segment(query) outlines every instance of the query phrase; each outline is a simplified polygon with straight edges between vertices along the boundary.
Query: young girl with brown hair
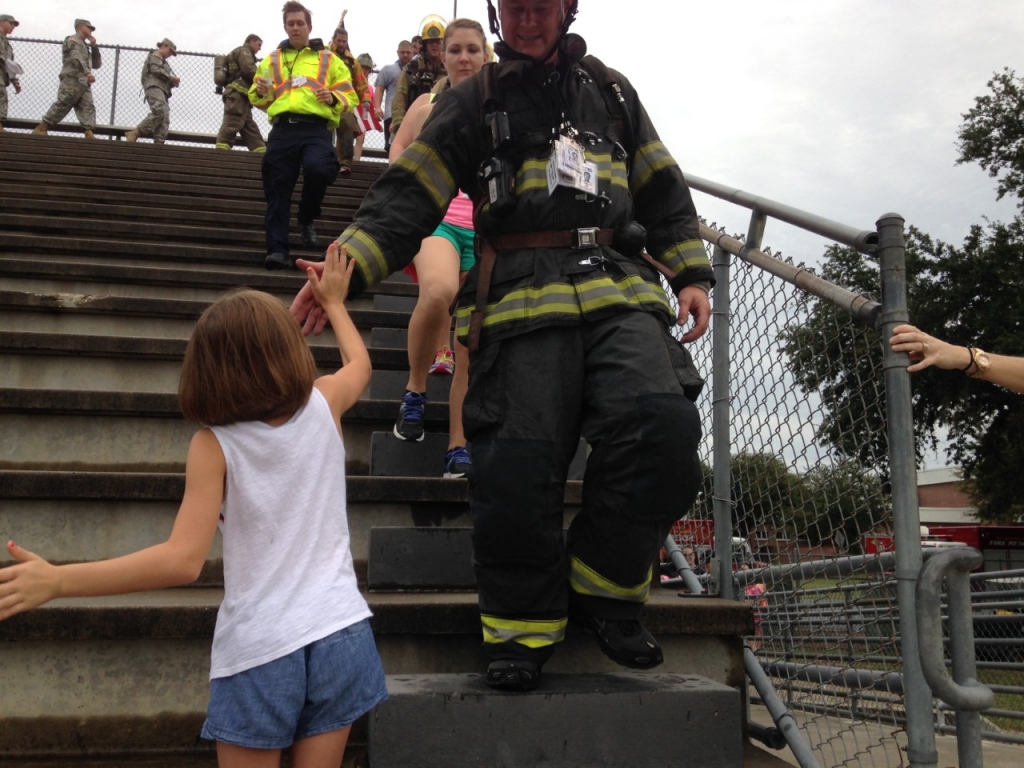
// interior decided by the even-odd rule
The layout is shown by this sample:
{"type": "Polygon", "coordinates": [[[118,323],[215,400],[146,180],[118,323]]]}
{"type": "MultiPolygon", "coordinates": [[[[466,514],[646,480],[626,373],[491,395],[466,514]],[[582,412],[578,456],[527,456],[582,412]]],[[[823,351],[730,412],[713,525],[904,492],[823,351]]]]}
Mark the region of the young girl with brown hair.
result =
{"type": "Polygon", "coordinates": [[[344,367],[330,375],[317,377],[315,363],[297,325],[281,302],[264,293],[243,289],[223,297],[202,314],[188,343],[178,396],[184,416],[203,425],[192,439],[187,456],[185,493],[168,541],[112,560],[55,566],[11,541],[6,548],[18,564],[0,569],[0,621],[56,598],[127,593],[188,584],[199,576],[218,526],[223,534],[224,598],[218,614],[211,659],[211,696],[202,736],[215,740],[221,768],[279,766],[282,749],[290,747],[295,768],[340,766],[352,722],[387,697],[381,665],[368,623],[369,608],[356,587],[346,513],[345,458],[339,419],[368,385],[371,369],[368,353],[343,304],[354,264],[332,244],[321,277],[310,271],[311,289],[328,314],[337,337],[344,367]]]}

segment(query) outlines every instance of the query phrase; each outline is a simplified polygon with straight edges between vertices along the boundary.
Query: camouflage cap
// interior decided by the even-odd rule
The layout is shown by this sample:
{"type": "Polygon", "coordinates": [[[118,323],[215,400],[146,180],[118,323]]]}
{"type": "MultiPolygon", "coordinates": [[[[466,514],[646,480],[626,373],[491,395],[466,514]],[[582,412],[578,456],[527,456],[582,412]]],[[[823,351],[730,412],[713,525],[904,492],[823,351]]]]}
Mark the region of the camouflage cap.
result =
{"type": "Polygon", "coordinates": [[[374,70],[375,64],[369,53],[364,53],[357,56],[356,60],[365,71],[370,72],[374,70]]]}
{"type": "Polygon", "coordinates": [[[95,31],[96,27],[87,20],[79,18],[74,21],[74,26],[76,29],[80,26],[87,26],[91,31],[95,31]]]}
{"type": "Polygon", "coordinates": [[[165,45],[170,49],[172,55],[176,55],[176,45],[169,38],[165,38],[156,44],[158,48],[165,45]]]}
{"type": "Polygon", "coordinates": [[[0,14],[0,22],[9,22],[15,27],[19,26],[19,22],[11,15],[7,14],[0,14]]]}

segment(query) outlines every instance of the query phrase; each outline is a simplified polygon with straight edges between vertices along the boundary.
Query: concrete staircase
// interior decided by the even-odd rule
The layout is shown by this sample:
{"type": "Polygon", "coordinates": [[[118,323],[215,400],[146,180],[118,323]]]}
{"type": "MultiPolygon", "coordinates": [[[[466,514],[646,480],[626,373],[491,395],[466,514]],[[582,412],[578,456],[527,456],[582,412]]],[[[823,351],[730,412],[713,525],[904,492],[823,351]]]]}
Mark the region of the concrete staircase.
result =
{"type": "MultiPolygon", "coordinates": [[[[193,320],[216,295],[241,284],[290,300],[305,279],[299,274],[263,270],[263,202],[258,155],[0,133],[0,534],[61,564],[115,556],[165,539],[181,498],[185,453],[193,429],[177,413],[176,390],[181,357],[193,320]]],[[[344,419],[353,553],[364,585],[372,550],[387,575],[367,596],[393,699],[378,710],[374,728],[358,723],[345,764],[365,766],[371,730],[375,768],[397,765],[490,765],[655,765],[736,765],[745,743],[741,733],[742,637],[753,628],[746,607],[710,598],[680,599],[674,591],[656,590],[646,612],[646,624],[663,642],[667,663],[649,675],[627,675],[602,656],[592,638],[573,630],[545,670],[555,686],[535,700],[562,703],[541,711],[525,698],[489,693],[482,683],[476,596],[466,572],[467,487],[464,480],[441,480],[444,437],[411,448],[430,454],[425,463],[387,437],[396,415],[406,367],[403,335],[416,287],[403,279],[391,279],[351,304],[352,315],[370,347],[375,371],[370,390],[344,419]],[[549,736],[524,751],[499,744],[473,723],[506,715],[511,723],[547,723],[549,736]],[[455,557],[462,582],[438,591],[448,576],[427,576],[438,557],[455,557]],[[696,763],[685,759],[689,738],[717,745],[696,763]],[[675,743],[679,763],[643,745],[657,740],[675,743]],[[626,715],[645,701],[642,739],[626,715]],[[411,763],[396,740],[415,742],[420,758],[411,763]],[[562,732],[573,748],[558,752],[553,735],[562,732]],[[453,697],[477,707],[436,706],[453,697]],[[593,744],[599,744],[607,760],[595,762],[593,744]],[[633,739],[613,725],[631,723],[633,739]],[[587,739],[595,731],[623,738],[587,739]],[[456,544],[438,546],[438,534],[456,544]]],[[[206,765],[212,760],[211,745],[196,741],[206,704],[209,645],[223,581],[218,540],[199,581],[193,587],[114,598],[62,601],[0,623],[0,765],[206,765]]],[[[330,189],[318,228],[324,243],[343,228],[383,166],[364,162],[330,189]]],[[[427,431],[442,436],[447,427],[447,381],[431,381],[427,431]]],[[[330,331],[310,342],[320,367],[337,368],[340,357],[330,331]]],[[[571,481],[565,495],[567,521],[580,503],[580,483],[571,481]]],[[[755,750],[743,764],[767,765],[771,759],[755,750]]]]}

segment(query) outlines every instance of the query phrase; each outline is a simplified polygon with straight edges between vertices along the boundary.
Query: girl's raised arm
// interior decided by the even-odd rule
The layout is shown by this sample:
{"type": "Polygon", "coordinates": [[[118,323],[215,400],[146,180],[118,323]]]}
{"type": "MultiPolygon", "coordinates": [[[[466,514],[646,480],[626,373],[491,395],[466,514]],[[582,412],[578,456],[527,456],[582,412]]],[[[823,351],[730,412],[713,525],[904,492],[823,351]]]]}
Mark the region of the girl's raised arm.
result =
{"type": "Polygon", "coordinates": [[[226,463],[218,441],[209,429],[203,429],[194,436],[190,445],[186,467],[186,489],[171,534],[166,542],[114,559],[84,563],[55,566],[11,541],[7,543],[8,552],[17,561],[15,565],[0,569],[0,621],[56,598],[122,594],[182,585],[196,580],[205,562],[216,530],[223,499],[226,463]]]}
{"type": "Polygon", "coordinates": [[[318,378],[314,385],[325,395],[336,421],[357,401],[369,383],[372,370],[368,352],[344,305],[355,262],[348,259],[346,249],[342,248],[340,252],[336,243],[332,243],[327,250],[322,274],[319,278],[315,269],[307,269],[310,287],[316,300],[325,311],[334,330],[344,366],[334,374],[318,378]]]}

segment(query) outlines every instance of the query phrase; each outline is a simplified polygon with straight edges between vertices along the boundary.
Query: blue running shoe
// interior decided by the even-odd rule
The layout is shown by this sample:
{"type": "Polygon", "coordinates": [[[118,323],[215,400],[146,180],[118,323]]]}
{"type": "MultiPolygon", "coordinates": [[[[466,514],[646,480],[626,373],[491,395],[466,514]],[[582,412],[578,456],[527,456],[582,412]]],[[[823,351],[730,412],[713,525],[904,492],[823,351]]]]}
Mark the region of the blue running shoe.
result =
{"type": "Polygon", "coordinates": [[[471,468],[472,464],[468,450],[465,446],[458,446],[448,451],[445,458],[445,469],[443,477],[447,479],[454,479],[466,477],[471,468]]]}
{"type": "Polygon", "coordinates": [[[394,435],[401,440],[422,442],[425,434],[424,423],[424,410],[427,400],[425,394],[406,391],[403,397],[398,419],[393,430],[394,435]]]}

